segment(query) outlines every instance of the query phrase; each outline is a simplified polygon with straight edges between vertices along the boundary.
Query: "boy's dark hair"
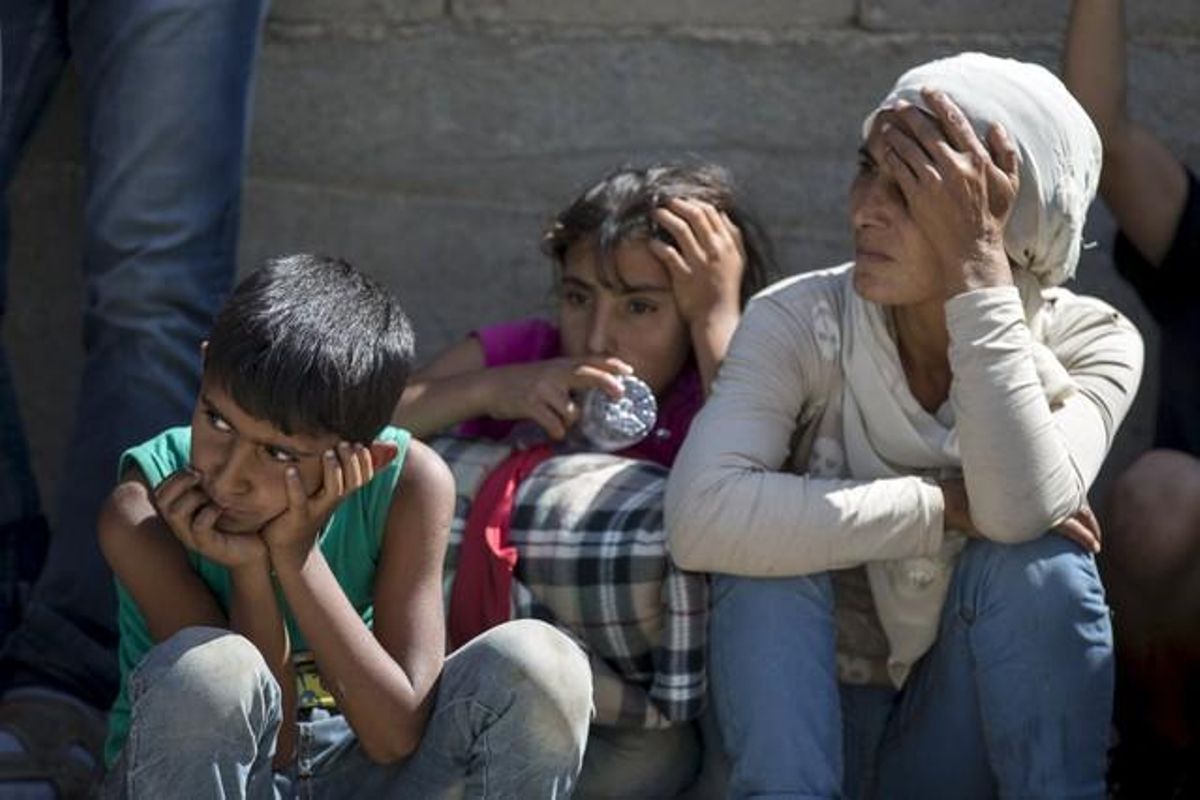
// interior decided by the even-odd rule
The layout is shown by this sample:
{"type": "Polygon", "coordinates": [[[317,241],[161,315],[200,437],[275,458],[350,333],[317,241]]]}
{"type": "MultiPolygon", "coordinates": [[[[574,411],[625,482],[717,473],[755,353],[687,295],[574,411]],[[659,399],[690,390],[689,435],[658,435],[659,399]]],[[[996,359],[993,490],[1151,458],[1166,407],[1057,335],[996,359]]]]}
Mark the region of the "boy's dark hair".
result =
{"type": "Polygon", "coordinates": [[[288,435],[333,433],[350,442],[370,442],[389,420],[410,373],[414,355],[414,335],[406,315],[390,292],[342,260],[307,253],[272,259],[239,283],[215,320],[205,353],[204,376],[220,385],[246,413],[269,422],[288,435]]]}
{"type": "MultiPolygon", "coordinates": [[[[654,221],[652,212],[672,198],[692,199],[707,202],[726,214],[741,232],[746,253],[745,269],[740,289],[741,305],[767,284],[774,271],[773,255],[768,240],[759,224],[737,200],[732,179],[724,168],[711,164],[665,164],[640,169],[623,166],[585,191],[550,223],[543,235],[543,250],[561,267],[570,248],[579,242],[590,241],[596,245],[602,270],[612,270],[611,255],[623,241],[641,238],[659,238],[674,246],[669,234],[654,221]]],[[[609,279],[619,281],[619,276],[609,274],[609,279]]]]}

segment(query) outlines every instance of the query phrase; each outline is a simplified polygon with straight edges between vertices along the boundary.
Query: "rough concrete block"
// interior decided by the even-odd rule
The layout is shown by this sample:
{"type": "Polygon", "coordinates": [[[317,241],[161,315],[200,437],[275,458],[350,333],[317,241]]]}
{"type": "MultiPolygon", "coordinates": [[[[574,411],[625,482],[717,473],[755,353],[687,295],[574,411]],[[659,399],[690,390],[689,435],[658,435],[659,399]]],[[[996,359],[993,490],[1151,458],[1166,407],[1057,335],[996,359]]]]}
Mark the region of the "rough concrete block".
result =
{"type": "Polygon", "coordinates": [[[542,218],[526,209],[481,203],[468,199],[425,199],[383,193],[340,190],[253,179],[246,187],[240,262],[244,271],[271,256],[300,251],[316,251],[344,257],[394,290],[413,320],[417,332],[419,358],[424,361],[481,324],[522,316],[543,310],[551,283],[550,266],[537,250],[542,218]]]}
{"type": "Polygon", "coordinates": [[[903,68],[940,50],[926,41],[901,45],[839,35],[773,46],[723,42],[650,39],[631,41],[600,37],[536,39],[436,32],[406,41],[375,44],[336,41],[280,43],[264,51],[253,153],[254,171],[314,183],[440,191],[510,200],[529,197],[523,186],[538,186],[543,165],[558,159],[605,156],[613,164],[645,152],[680,154],[740,150],[774,155],[843,152],[861,117],[903,68]],[[524,162],[529,178],[514,185],[496,185],[491,176],[507,172],[514,162],[524,162]]]}
{"type": "Polygon", "coordinates": [[[634,3],[627,0],[453,0],[453,16],[464,20],[500,23],[536,23],[612,27],[648,25],[759,28],[771,31],[781,28],[844,25],[852,20],[856,10],[856,0],[812,0],[800,4],[792,0],[745,0],[735,3],[718,0],[661,0],[651,3],[634,3]]]}
{"type": "MultiPolygon", "coordinates": [[[[861,0],[859,16],[860,24],[869,30],[922,32],[948,31],[968,33],[993,32],[1006,34],[1020,32],[1056,35],[1065,27],[1070,3],[1039,0],[1010,0],[1004,3],[997,3],[990,0],[861,0]]],[[[1127,3],[1127,19],[1130,30],[1135,35],[1195,36],[1200,33],[1200,3],[1185,2],[1153,2],[1127,3]]]]}
{"type": "Polygon", "coordinates": [[[326,0],[273,0],[270,11],[270,19],[274,21],[320,21],[333,23],[350,22],[377,22],[397,24],[435,21],[445,17],[449,0],[339,0],[333,3],[326,0]]]}
{"type": "Polygon", "coordinates": [[[880,31],[958,31],[967,32],[990,31],[1043,31],[1060,26],[1065,13],[1065,6],[1040,0],[1012,0],[1002,5],[986,0],[863,0],[860,4],[860,22],[865,29],[880,31]]]}

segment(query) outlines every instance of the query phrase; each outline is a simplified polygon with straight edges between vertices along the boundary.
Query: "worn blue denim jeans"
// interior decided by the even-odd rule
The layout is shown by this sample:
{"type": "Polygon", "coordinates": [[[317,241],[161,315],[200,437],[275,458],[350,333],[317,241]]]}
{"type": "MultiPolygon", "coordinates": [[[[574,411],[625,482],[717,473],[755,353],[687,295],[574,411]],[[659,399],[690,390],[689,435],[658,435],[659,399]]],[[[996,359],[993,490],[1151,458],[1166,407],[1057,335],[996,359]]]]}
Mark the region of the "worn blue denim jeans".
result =
{"type": "MultiPolygon", "coordinates": [[[[232,280],[254,67],[267,0],[5,0],[2,31],[4,65],[0,101],[0,189],[7,189],[23,149],[69,59],[78,73],[84,120],[85,206],[83,240],[85,361],[47,559],[23,621],[7,642],[4,660],[28,682],[49,682],[105,707],[116,685],[114,596],[111,576],[97,548],[95,525],[98,510],[114,483],[117,460],[123,449],[189,418],[198,385],[201,341],[232,280]]],[[[0,527],[41,514],[6,354],[0,348],[0,527]]],[[[9,235],[7,209],[0,217],[0,314],[3,310],[9,235]]]]}
{"type": "Polygon", "coordinates": [[[716,576],[713,588],[711,677],[713,696],[724,746],[732,762],[731,797],[980,799],[987,798],[1103,798],[1113,679],[1112,637],[1108,611],[1092,557],[1060,536],[1048,535],[1018,546],[971,540],[958,561],[933,648],[920,660],[902,690],[839,685],[835,665],[834,591],[829,573],[780,580],[716,576]]]}
{"type": "Polygon", "coordinates": [[[448,657],[422,741],[411,757],[393,765],[370,762],[343,716],[322,714],[300,723],[295,764],[287,773],[273,773],[271,763],[281,716],[281,691],[257,649],[248,640],[227,630],[189,627],[152,649],[131,677],[131,729],[123,751],[108,776],[102,794],[110,798],[178,798],[183,786],[189,798],[448,798],[557,798],[570,796],[581,767],[592,706],[591,672],[583,651],[560,631],[540,621],[518,620],[490,629],[448,657]]]}

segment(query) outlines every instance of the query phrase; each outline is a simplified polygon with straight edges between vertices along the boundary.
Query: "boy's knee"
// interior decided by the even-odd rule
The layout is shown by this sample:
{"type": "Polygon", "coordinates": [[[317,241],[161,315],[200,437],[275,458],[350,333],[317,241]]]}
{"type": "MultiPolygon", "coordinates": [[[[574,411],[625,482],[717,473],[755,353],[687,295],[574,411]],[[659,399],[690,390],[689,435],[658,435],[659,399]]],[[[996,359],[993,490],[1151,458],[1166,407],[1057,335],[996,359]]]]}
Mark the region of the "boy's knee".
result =
{"type": "Polygon", "coordinates": [[[258,648],[246,638],[224,629],[196,626],[183,629],[150,650],[131,677],[132,701],[143,709],[158,698],[171,709],[171,715],[187,725],[193,725],[196,719],[222,718],[237,707],[246,709],[279,702],[280,690],[258,648]]]}
{"type": "Polygon", "coordinates": [[[493,686],[513,694],[512,704],[524,708],[532,727],[546,726],[561,732],[563,728],[583,740],[591,717],[592,699],[592,677],[587,657],[579,646],[564,634],[547,623],[528,619],[508,622],[489,631],[470,644],[475,670],[493,686]]]}

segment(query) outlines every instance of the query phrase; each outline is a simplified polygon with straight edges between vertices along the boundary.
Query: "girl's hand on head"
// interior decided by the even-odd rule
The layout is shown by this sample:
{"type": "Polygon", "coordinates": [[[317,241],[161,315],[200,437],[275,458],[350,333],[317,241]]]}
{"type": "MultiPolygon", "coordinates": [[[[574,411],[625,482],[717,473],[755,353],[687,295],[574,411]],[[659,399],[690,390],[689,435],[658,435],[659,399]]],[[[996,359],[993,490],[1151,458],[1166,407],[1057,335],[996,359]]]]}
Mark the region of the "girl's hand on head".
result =
{"type": "Polygon", "coordinates": [[[165,479],[153,490],[152,500],[159,513],[178,540],[188,549],[230,569],[266,564],[268,559],[267,545],[258,534],[230,534],[217,529],[216,524],[222,511],[201,488],[201,474],[191,468],[182,468],[165,479]]]}
{"type": "Polygon", "coordinates": [[[540,426],[552,440],[560,440],[578,420],[580,412],[574,396],[592,389],[599,389],[618,399],[625,389],[616,376],[633,374],[633,368],[618,358],[591,356],[587,357],[563,357],[536,362],[498,367],[489,370],[488,415],[496,419],[531,420],[540,426]]]}
{"type": "Polygon", "coordinates": [[[302,566],[312,550],[321,531],[339,503],[373,479],[376,471],[392,460],[398,452],[394,445],[377,442],[368,447],[362,444],[342,441],[321,455],[323,469],[321,485],[310,495],[306,492],[298,468],[293,465],[286,467],[284,478],[288,506],[284,511],[269,521],[261,532],[269,552],[271,562],[275,569],[297,569],[302,566]]]}
{"type": "Polygon", "coordinates": [[[904,196],[910,217],[928,238],[939,259],[949,296],[983,286],[1011,284],[1012,278],[1004,247],[1004,230],[1015,203],[1019,182],[1017,148],[1003,128],[995,123],[989,130],[986,144],[981,141],[959,107],[943,92],[923,90],[923,96],[934,117],[903,101],[882,116],[885,168],[892,174],[904,196]]]}
{"type": "Polygon", "coordinates": [[[675,242],[675,246],[654,238],[650,239],[649,247],[671,276],[673,294],[681,316],[688,325],[702,324],[715,314],[730,314],[737,316],[740,312],[740,288],[745,269],[746,257],[742,233],[726,214],[708,203],[697,200],[674,198],[654,211],[654,219],[675,242]]]}

